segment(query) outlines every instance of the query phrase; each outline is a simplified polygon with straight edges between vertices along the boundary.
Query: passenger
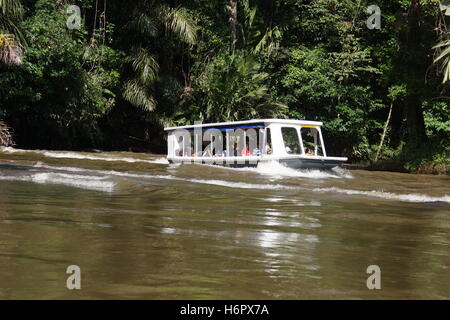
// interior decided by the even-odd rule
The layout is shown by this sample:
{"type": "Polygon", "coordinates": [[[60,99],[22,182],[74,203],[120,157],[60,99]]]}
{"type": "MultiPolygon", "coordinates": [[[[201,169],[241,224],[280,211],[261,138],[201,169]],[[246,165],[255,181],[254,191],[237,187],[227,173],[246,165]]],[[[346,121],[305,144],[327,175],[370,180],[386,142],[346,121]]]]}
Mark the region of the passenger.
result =
{"type": "Polygon", "coordinates": [[[254,150],[253,148],[253,155],[258,156],[262,155],[261,154],[261,150],[260,152],[259,148],[255,148],[254,150]]]}
{"type": "Polygon", "coordinates": [[[313,156],[313,153],[311,149],[307,149],[306,151],[306,155],[311,156],[313,156]]]}
{"type": "Polygon", "coordinates": [[[272,151],[270,142],[269,141],[266,145],[265,149],[265,153],[268,154],[272,154],[272,151]]]}
{"type": "Polygon", "coordinates": [[[203,154],[203,157],[212,157],[211,149],[210,148],[208,148],[206,149],[205,150],[203,154]]]}
{"type": "Polygon", "coordinates": [[[286,142],[287,141],[284,141],[285,147],[286,152],[288,153],[292,153],[292,150],[286,142]]]}
{"type": "Polygon", "coordinates": [[[246,147],[246,148],[241,151],[242,156],[251,156],[252,154],[249,148],[249,144],[247,142],[246,147]]]}
{"type": "Polygon", "coordinates": [[[184,137],[180,136],[177,141],[177,147],[175,149],[175,155],[178,156],[182,157],[183,155],[183,138],[184,137]]]}

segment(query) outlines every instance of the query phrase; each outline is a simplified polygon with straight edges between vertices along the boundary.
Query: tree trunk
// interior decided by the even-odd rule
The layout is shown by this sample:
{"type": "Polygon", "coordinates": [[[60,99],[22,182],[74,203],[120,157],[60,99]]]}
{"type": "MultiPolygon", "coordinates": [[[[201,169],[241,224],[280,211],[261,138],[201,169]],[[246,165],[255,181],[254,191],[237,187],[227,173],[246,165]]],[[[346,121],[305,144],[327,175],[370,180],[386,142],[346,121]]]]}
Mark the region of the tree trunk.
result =
{"type": "Polygon", "coordinates": [[[418,146],[426,141],[425,125],[422,107],[422,98],[418,92],[425,84],[423,79],[426,72],[428,58],[427,57],[427,52],[424,48],[423,42],[420,35],[424,33],[421,30],[421,6],[419,0],[411,0],[411,4],[408,13],[408,22],[406,38],[406,43],[407,57],[405,62],[407,70],[407,83],[409,95],[406,99],[405,110],[408,129],[408,145],[415,147],[418,146]]]}
{"type": "Polygon", "coordinates": [[[385,124],[383,132],[378,150],[375,158],[375,162],[379,161],[378,160],[379,154],[382,148],[387,131],[389,123],[391,118],[393,107],[394,101],[391,102],[389,113],[385,124]]]}
{"type": "Polygon", "coordinates": [[[407,99],[406,111],[406,115],[408,130],[408,144],[413,147],[416,147],[426,142],[425,123],[424,118],[421,101],[420,97],[416,95],[412,95],[407,99]]]}
{"type": "Polygon", "coordinates": [[[228,8],[229,14],[229,20],[231,32],[231,36],[230,51],[233,54],[236,48],[237,36],[237,19],[238,21],[237,12],[237,4],[238,0],[229,0],[229,4],[228,8]]]}

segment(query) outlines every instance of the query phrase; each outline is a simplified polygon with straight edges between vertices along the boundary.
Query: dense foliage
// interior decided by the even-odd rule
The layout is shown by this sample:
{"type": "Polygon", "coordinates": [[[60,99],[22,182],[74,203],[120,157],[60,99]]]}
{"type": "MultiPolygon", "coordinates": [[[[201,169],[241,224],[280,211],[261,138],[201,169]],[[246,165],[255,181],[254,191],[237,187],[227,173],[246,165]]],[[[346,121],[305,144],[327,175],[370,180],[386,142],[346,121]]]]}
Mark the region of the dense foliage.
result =
{"type": "Polygon", "coordinates": [[[427,163],[448,166],[450,161],[450,125],[447,93],[450,75],[450,33],[446,26],[446,17],[437,0],[377,0],[382,13],[381,28],[369,29],[366,22],[371,14],[366,11],[371,2],[364,0],[145,0],[125,2],[109,0],[0,0],[0,117],[14,129],[16,143],[21,147],[34,148],[84,149],[90,148],[164,151],[164,137],[161,128],[166,124],[186,124],[197,120],[208,121],[244,120],[252,118],[281,117],[324,121],[327,140],[331,154],[350,156],[352,160],[393,160],[407,165],[409,170],[416,170],[427,163]],[[74,16],[66,11],[70,4],[81,7],[81,24],[79,29],[69,30],[66,22],[74,16]],[[9,60],[1,56],[8,53],[9,60]]]}

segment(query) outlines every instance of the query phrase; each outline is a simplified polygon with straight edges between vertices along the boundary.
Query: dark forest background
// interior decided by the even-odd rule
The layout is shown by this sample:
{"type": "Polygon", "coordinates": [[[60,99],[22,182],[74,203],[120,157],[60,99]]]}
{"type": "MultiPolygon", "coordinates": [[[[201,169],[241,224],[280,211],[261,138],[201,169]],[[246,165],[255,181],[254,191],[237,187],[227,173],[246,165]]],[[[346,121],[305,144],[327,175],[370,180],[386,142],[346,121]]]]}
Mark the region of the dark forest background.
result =
{"type": "Polygon", "coordinates": [[[90,149],[165,152],[164,126],[190,124],[197,120],[208,122],[243,120],[257,118],[292,118],[324,121],[328,154],[350,157],[354,161],[389,164],[411,171],[449,172],[450,156],[449,135],[450,131],[448,86],[450,74],[450,34],[447,28],[446,3],[435,0],[190,0],[143,0],[139,1],[89,0],[0,0],[0,120],[0,133],[12,132],[17,147],[26,148],[86,150],[90,149]],[[381,29],[368,29],[366,22],[371,15],[366,8],[375,4],[381,8],[381,29]],[[70,30],[66,24],[77,24],[72,10],[67,11],[70,4],[81,7],[81,28],[70,30]]]}

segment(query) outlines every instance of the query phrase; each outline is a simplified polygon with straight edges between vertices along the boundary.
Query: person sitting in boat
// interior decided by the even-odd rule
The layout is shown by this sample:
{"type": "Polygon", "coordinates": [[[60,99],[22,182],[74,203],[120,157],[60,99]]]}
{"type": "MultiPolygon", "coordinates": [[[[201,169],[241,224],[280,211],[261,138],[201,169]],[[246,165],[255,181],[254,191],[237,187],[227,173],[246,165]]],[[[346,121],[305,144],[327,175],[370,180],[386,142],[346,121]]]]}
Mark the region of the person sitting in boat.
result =
{"type": "Polygon", "coordinates": [[[272,154],[272,151],[270,142],[269,141],[266,145],[265,149],[265,153],[268,154],[272,154]]]}
{"type": "Polygon", "coordinates": [[[176,156],[183,156],[183,137],[180,136],[176,142],[177,145],[174,150],[176,156]]]}
{"type": "Polygon", "coordinates": [[[252,154],[249,148],[249,144],[247,142],[246,147],[246,148],[242,150],[241,154],[243,155],[241,156],[251,156],[252,154]]]}
{"type": "Polygon", "coordinates": [[[212,155],[211,148],[206,148],[203,154],[203,157],[212,157],[212,155]]]}
{"type": "Polygon", "coordinates": [[[262,155],[261,154],[261,150],[260,152],[259,148],[255,148],[253,151],[253,155],[258,156],[262,155]]]}
{"type": "Polygon", "coordinates": [[[306,149],[306,155],[309,156],[313,156],[313,151],[310,149],[306,149]]]}
{"type": "Polygon", "coordinates": [[[286,152],[288,153],[292,153],[292,150],[286,142],[287,141],[284,141],[285,147],[286,152]]]}

